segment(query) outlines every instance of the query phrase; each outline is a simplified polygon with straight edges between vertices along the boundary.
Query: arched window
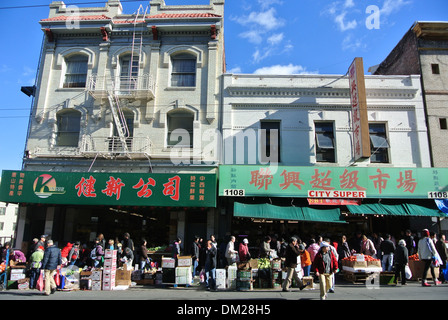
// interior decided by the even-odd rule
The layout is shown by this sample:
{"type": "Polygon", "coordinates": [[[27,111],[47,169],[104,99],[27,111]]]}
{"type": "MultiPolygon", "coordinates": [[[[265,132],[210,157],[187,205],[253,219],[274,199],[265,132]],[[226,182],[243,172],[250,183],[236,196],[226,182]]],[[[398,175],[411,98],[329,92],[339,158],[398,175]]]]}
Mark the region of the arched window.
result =
{"type": "Polygon", "coordinates": [[[65,60],[66,64],[66,69],[64,82],[63,87],[66,88],[82,88],[86,86],[87,73],[88,69],[88,57],[80,54],[76,54],[66,58],[65,60]]]}
{"type": "Polygon", "coordinates": [[[171,56],[171,60],[172,64],[171,83],[171,87],[192,87],[196,86],[196,57],[190,54],[182,53],[171,56]]]}
{"type": "Polygon", "coordinates": [[[194,114],[186,110],[172,110],[167,115],[168,130],[167,143],[168,146],[185,147],[193,147],[193,128],[194,114]]]}
{"type": "Polygon", "coordinates": [[[80,128],[81,113],[75,110],[63,110],[57,114],[57,146],[78,147],[80,128]]]}

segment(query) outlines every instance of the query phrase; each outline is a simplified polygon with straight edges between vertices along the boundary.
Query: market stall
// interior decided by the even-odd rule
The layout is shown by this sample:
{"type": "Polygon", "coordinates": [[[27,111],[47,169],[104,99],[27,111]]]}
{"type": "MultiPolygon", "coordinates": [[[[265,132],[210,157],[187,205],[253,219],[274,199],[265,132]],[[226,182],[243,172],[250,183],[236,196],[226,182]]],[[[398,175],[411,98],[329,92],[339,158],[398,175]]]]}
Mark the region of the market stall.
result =
{"type": "Polygon", "coordinates": [[[358,282],[363,282],[367,280],[371,276],[376,273],[381,273],[382,271],[381,263],[379,259],[372,258],[371,256],[360,254],[356,254],[342,259],[341,258],[341,263],[343,272],[343,276],[345,280],[353,283],[358,282]]]}

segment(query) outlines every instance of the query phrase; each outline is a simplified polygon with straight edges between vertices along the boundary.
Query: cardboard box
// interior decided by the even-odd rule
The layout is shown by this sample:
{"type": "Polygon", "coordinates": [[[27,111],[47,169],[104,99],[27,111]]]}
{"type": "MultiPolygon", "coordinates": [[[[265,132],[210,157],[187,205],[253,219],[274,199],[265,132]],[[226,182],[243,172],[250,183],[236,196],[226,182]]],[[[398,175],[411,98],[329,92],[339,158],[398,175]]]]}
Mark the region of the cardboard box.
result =
{"type": "Polygon", "coordinates": [[[116,258],[113,258],[109,259],[105,259],[104,262],[104,267],[114,267],[115,265],[115,268],[117,264],[117,260],[116,258]]]}
{"type": "Polygon", "coordinates": [[[116,285],[115,281],[105,282],[103,280],[103,291],[109,291],[114,290],[114,289],[116,285]]]}
{"type": "Polygon", "coordinates": [[[243,281],[251,280],[253,279],[252,275],[252,271],[250,270],[238,270],[237,275],[237,279],[243,281]]]}
{"type": "Polygon", "coordinates": [[[274,259],[276,260],[272,260],[271,263],[271,268],[275,270],[281,270],[281,260],[279,259],[274,259]]]}
{"type": "Polygon", "coordinates": [[[175,268],[175,259],[173,258],[163,258],[162,256],[162,269],[165,268],[175,268]]]}
{"type": "Polygon", "coordinates": [[[347,267],[352,268],[367,268],[367,262],[365,261],[347,261],[346,264],[347,267]]]}
{"type": "MultiPolygon", "coordinates": [[[[412,273],[412,277],[411,280],[421,280],[423,275],[424,265],[426,263],[420,260],[409,260],[409,266],[412,273]]],[[[440,269],[439,267],[435,268],[434,267],[434,272],[437,279],[439,277],[440,269]]],[[[427,273],[426,279],[431,281],[432,277],[431,270],[429,269],[427,273]]]]}
{"type": "Polygon", "coordinates": [[[365,261],[367,262],[367,266],[370,267],[382,267],[381,262],[382,261],[365,261]]]}
{"type": "Polygon", "coordinates": [[[115,272],[117,270],[117,266],[115,265],[111,266],[104,266],[103,271],[104,272],[110,272],[108,273],[115,272]]]}
{"type": "Polygon", "coordinates": [[[117,250],[106,249],[105,252],[104,258],[106,259],[109,258],[115,258],[116,260],[117,256],[117,250]]]}
{"type": "Polygon", "coordinates": [[[108,282],[115,281],[116,279],[116,273],[114,272],[107,272],[103,273],[103,282],[108,282]]]}
{"type": "Polygon", "coordinates": [[[91,279],[92,272],[90,271],[84,271],[80,272],[80,279],[91,279]]]}
{"type": "Polygon", "coordinates": [[[102,270],[93,270],[91,273],[90,279],[91,277],[92,281],[101,281],[102,279],[102,272],[103,274],[102,270]]]}
{"type": "Polygon", "coordinates": [[[123,267],[125,268],[116,270],[116,274],[115,281],[117,286],[120,285],[131,285],[132,270],[127,270],[126,266],[123,267]]]}
{"type": "Polygon", "coordinates": [[[192,266],[192,257],[190,256],[179,256],[178,259],[178,267],[187,267],[192,266]]]}
{"type": "Polygon", "coordinates": [[[307,276],[302,278],[303,285],[305,285],[305,288],[303,289],[314,289],[313,278],[312,276],[307,276]]]}
{"type": "Polygon", "coordinates": [[[175,273],[176,277],[185,276],[192,275],[192,268],[190,267],[176,267],[175,269],[175,273]]]}
{"type": "Polygon", "coordinates": [[[101,291],[102,289],[102,281],[92,281],[92,289],[90,290],[95,291],[101,291]]]}
{"type": "Polygon", "coordinates": [[[258,259],[250,259],[249,262],[249,267],[252,269],[258,269],[258,259]]]}
{"type": "Polygon", "coordinates": [[[17,281],[23,279],[27,278],[26,277],[25,273],[11,273],[10,276],[10,280],[13,281],[17,281]]]}

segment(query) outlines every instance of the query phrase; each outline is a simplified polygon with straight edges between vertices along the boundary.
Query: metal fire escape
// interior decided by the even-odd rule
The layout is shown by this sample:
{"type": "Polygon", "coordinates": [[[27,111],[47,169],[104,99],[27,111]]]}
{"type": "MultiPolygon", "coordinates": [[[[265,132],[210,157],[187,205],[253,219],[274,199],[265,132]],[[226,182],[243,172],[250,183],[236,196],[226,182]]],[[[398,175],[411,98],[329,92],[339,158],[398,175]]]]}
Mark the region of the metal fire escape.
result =
{"type": "MultiPolygon", "coordinates": [[[[125,115],[120,105],[120,98],[132,96],[145,97],[145,95],[150,98],[153,93],[153,83],[150,75],[139,77],[135,72],[134,65],[140,66],[143,48],[143,28],[137,28],[137,24],[140,22],[139,18],[144,21],[147,14],[148,6],[145,11],[141,4],[135,15],[133,23],[134,28],[133,32],[129,66],[127,75],[118,77],[114,79],[103,76],[93,75],[90,79],[88,88],[89,94],[95,98],[101,99],[107,97],[108,100],[119,141],[115,141],[115,137],[109,138],[108,145],[109,156],[120,154],[130,158],[132,157],[133,139],[127,123],[125,115]]],[[[90,155],[96,154],[95,159],[98,155],[98,151],[92,139],[88,148],[90,155]]],[[[150,140],[146,143],[150,145],[150,140]]],[[[139,145],[143,146],[145,142],[139,145]]],[[[146,157],[149,156],[144,152],[146,157]]],[[[104,145],[100,148],[104,149],[104,145]]]]}

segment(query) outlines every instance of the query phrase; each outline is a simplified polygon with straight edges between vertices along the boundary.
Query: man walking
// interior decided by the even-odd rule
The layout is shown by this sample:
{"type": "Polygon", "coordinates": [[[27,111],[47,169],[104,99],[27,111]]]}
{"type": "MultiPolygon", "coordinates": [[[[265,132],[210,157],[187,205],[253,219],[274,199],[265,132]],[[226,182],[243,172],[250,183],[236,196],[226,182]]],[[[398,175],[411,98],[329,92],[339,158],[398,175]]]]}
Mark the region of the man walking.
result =
{"type": "Polygon", "coordinates": [[[332,252],[328,243],[322,241],[320,248],[313,262],[313,269],[315,273],[319,278],[320,290],[320,299],[325,301],[327,294],[328,290],[332,287],[331,275],[337,271],[338,267],[338,263],[336,258],[332,252]]]}
{"type": "Polygon", "coordinates": [[[284,292],[288,292],[291,284],[293,276],[298,283],[301,291],[305,287],[301,279],[299,278],[296,270],[297,266],[297,258],[300,254],[299,248],[297,244],[297,238],[291,237],[289,244],[286,248],[285,257],[285,266],[287,269],[287,274],[286,278],[283,283],[283,288],[282,288],[284,292]]]}
{"type": "Polygon", "coordinates": [[[55,292],[57,287],[55,282],[54,277],[56,273],[56,269],[62,264],[61,250],[55,246],[52,240],[47,240],[47,247],[45,250],[43,259],[42,263],[42,267],[45,271],[45,295],[49,295],[55,292]]]}

